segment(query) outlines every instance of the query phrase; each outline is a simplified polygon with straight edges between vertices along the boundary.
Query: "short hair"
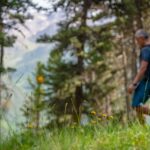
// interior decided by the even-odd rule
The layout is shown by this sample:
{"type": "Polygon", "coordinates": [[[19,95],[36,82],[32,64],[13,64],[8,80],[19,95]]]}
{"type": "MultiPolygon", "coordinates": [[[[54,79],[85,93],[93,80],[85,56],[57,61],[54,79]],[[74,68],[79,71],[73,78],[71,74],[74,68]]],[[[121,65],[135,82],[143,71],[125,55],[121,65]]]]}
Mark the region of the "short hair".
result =
{"type": "Polygon", "coordinates": [[[149,34],[144,30],[142,29],[140,29],[136,31],[135,36],[135,37],[139,38],[137,37],[145,37],[143,38],[148,39],[149,38],[149,34]]]}

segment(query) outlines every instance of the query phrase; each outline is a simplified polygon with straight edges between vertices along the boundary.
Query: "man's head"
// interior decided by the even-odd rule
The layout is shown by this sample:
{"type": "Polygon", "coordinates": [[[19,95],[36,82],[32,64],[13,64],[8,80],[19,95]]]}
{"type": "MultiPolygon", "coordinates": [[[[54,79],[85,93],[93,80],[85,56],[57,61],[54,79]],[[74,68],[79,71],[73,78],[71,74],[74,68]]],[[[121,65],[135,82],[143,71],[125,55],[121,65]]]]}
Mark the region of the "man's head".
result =
{"type": "Polygon", "coordinates": [[[140,47],[143,47],[145,45],[149,38],[149,34],[145,31],[142,29],[138,29],[140,30],[137,30],[135,34],[135,38],[140,47]]]}

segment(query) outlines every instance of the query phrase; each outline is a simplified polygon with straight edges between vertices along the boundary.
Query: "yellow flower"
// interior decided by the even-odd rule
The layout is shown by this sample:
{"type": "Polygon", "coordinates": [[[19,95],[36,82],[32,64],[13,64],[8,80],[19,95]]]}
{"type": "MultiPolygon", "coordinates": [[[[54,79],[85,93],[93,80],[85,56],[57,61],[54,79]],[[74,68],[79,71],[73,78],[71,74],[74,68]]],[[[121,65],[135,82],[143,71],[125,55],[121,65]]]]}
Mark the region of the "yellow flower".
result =
{"type": "Polygon", "coordinates": [[[39,75],[39,77],[38,75],[36,79],[39,84],[42,84],[44,81],[44,77],[41,75],[39,75]]]}
{"type": "Polygon", "coordinates": [[[92,124],[96,124],[97,122],[94,120],[91,121],[92,124]]]}
{"type": "Polygon", "coordinates": [[[95,111],[91,111],[92,116],[93,115],[96,115],[96,112],[95,111]]]}
{"type": "Polygon", "coordinates": [[[102,114],[103,117],[107,117],[107,115],[106,114],[102,114]]]}
{"type": "Polygon", "coordinates": [[[27,128],[32,128],[30,129],[34,128],[33,124],[31,123],[27,125],[27,128]]]}
{"type": "Polygon", "coordinates": [[[109,116],[110,119],[113,119],[113,116],[109,116]]]}

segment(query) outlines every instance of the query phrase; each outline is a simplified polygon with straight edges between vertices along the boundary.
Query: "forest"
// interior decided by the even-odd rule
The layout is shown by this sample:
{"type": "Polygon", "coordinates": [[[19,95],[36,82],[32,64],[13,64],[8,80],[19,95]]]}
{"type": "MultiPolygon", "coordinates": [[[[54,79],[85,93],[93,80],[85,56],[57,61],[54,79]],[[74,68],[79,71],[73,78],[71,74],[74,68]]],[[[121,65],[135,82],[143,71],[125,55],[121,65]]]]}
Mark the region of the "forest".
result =
{"type": "MultiPolygon", "coordinates": [[[[37,0],[1,0],[0,3],[0,122],[5,122],[8,126],[6,130],[4,124],[0,123],[0,150],[99,150],[148,150],[150,146],[150,135],[149,116],[145,116],[147,122],[143,127],[138,120],[136,112],[131,105],[133,94],[129,94],[128,88],[135,78],[140,68],[140,48],[135,39],[135,34],[137,30],[142,29],[150,34],[150,0],[49,0],[40,2],[37,0]],[[25,78],[22,77],[29,70],[25,70],[19,74],[19,61],[13,67],[7,65],[8,51],[14,54],[14,58],[22,52],[26,37],[24,31],[33,32],[27,24],[30,20],[30,26],[34,25],[34,18],[38,16],[40,18],[41,14],[47,17],[46,21],[41,23],[37,21],[35,28],[39,29],[48,22],[50,25],[55,19],[57,23],[54,25],[56,32],[52,27],[47,30],[39,32],[35,37],[29,38],[36,46],[40,45],[39,52],[35,52],[33,57],[29,51],[30,60],[26,59],[23,62],[27,69],[31,67],[28,61],[32,61],[35,65],[29,71],[29,75],[25,78]],[[22,104],[19,108],[19,114],[23,118],[13,129],[12,125],[17,120],[13,119],[10,121],[6,117],[12,109],[12,97],[14,97],[14,106],[23,99],[22,104]],[[10,84],[8,81],[7,76],[11,77],[12,89],[18,88],[19,97],[12,96],[16,93],[10,92],[10,84]],[[21,41],[22,43],[17,52],[13,51],[16,47],[16,43],[21,41]],[[40,5],[39,3],[45,4],[47,6],[40,5]],[[22,80],[24,84],[18,83],[22,80]],[[19,91],[22,90],[25,96],[19,91]]],[[[150,101],[145,104],[150,108],[150,101]]],[[[13,63],[11,56],[9,64],[13,63]]],[[[29,43],[26,47],[32,47],[29,43]]]]}

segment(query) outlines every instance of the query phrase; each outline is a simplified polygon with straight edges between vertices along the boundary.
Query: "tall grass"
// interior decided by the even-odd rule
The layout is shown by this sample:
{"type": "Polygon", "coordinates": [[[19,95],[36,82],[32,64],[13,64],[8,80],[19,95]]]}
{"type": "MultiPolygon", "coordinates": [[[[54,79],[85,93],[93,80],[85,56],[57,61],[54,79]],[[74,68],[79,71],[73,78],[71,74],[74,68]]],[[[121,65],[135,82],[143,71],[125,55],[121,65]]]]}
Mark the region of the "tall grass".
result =
{"type": "Polygon", "coordinates": [[[148,126],[142,126],[140,125],[136,122],[132,124],[124,126],[117,123],[109,122],[111,123],[101,125],[99,124],[90,124],[86,126],[77,126],[65,127],[60,129],[56,128],[49,130],[43,129],[38,132],[38,134],[35,130],[31,129],[33,130],[22,131],[22,133],[17,133],[19,134],[14,133],[8,138],[4,140],[6,141],[2,141],[0,146],[1,150],[149,150],[150,148],[150,127],[148,126]]]}

